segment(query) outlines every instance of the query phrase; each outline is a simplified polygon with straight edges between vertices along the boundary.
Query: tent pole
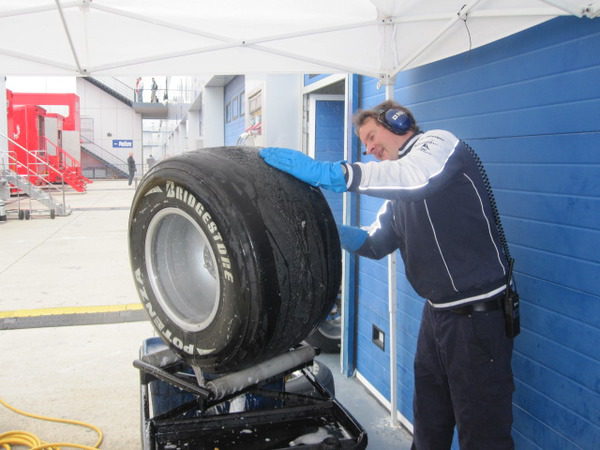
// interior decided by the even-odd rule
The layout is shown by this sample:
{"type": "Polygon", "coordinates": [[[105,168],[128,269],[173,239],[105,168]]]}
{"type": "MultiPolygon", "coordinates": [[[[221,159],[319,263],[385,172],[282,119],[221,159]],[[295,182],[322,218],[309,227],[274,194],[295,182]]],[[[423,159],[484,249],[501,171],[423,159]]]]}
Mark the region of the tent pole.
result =
{"type": "Polygon", "coordinates": [[[465,20],[469,12],[477,6],[482,0],[473,0],[470,4],[466,4],[457,12],[456,16],[452,17],[446,24],[445,27],[434,36],[423,46],[415,52],[401,64],[395,68],[393,73],[396,74],[403,70],[416,59],[428,50],[433,45],[439,41],[444,34],[448,32],[458,21],[465,20]]]}
{"type": "MultiPolygon", "coordinates": [[[[348,377],[353,376],[356,369],[356,348],[357,334],[356,317],[357,311],[356,302],[357,280],[356,270],[357,264],[355,255],[350,256],[349,252],[344,251],[342,266],[343,271],[342,280],[342,295],[341,314],[342,320],[340,362],[341,373],[348,377]]],[[[350,162],[355,162],[358,158],[359,145],[354,145],[356,139],[352,127],[353,112],[357,109],[358,89],[357,75],[349,73],[345,75],[345,97],[344,144],[344,159],[350,162]]],[[[357,211],[359,199],[346,192],[343,196],[343,207],[344,225],[356,225],[357,211]]]]}
{"type": "MultiPolygon", "coordinates": [[[[391,411],[391,424],[394,428],[398,426],[397,413],[398,409],[397,400],[397,364],[396,334],[397,289],[397,277],[396,273],[397,261],[397,252],[395,251],[388,256],[388,298],[389,326],[390,334],[389,338],[390,360],[390,389],[391,411]]],[[[385,94],[386,100],[394,100],[394,91],[395,77],[386,77],[383,81],[385,85],[385,94]]]]}
{"type": "MultiPolygon", "coordinates": [[[[7,114],[0,114],[0,169],[5,169],[8,165],[8,142],[4,136],[8,136],[7,114]]],[[[7,112],[6,76],[5,75],[0,73],[0,111],[7,112]]],[[[0,199],[1,202],[1,196],[0,199]]]]}
{"type": "Polygon", "coordinates": [[[8,142],[5,136],[8,136],[7,111],[6,79],[5,74],[0,74],[0,111],[4,111],[6,113],[0,115],[0,221],[6,220],[5,202],[3,198],[3,194],[9,195],[10,191],[9,186],[3,178],[4,172],[8,167],[8,142]]]}
{"type": "Polygon", "coordinates": [[[64,16],[64,13],[61,6],[59,0],[55,0],[57,8],[67,39],[79,74],[84,74],[84,69],[83,71],[81,66],[77,52],[74,45],[68,25],[64,16]]]}
{"type": "MultiPolygon", "coordinates": [[[[56,62],[52,60],[23,54],[18,52],[11,51],[6,49],[0,49],[0,55],[8,56],[12,58],[19,59],[32,62],[53,68],[61,69],[61,74],[67,76],[71,75],[79,69],[70,65],[65,64],[56,62]],[[62,72],[66,72],[66,74],[62,73],[62,72]]],[[[41,72],[34,72],[37,74],[42,73],[50,75],[51,74],[57,74],[51,68],[47,71],[41,72]]]]}

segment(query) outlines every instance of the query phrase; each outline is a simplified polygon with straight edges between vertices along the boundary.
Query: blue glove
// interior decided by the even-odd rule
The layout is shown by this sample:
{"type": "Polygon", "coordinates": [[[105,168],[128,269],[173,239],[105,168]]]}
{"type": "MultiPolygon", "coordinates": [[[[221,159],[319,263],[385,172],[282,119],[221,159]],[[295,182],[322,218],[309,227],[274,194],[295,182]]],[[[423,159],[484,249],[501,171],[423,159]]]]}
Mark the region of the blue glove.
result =
{"type": "Polygon", "coordinates": [[[266,163],[295,177],[313,186],[320,187],[331,190],[335,192],[343,192],[347,191],[346,183],[341,161],[333,162],[316,161],[302,153],[295,150],[284,148],[268,147],[260,150],[260,156],[264,159],[266,163]]]}
{"type": "Polygon", "coordinates": [[[342,248],[351,252],[358,250],[364,243],[368,236],[368,232],[360,228],[343,225],[338,226],[338,231],[342,248]]]}

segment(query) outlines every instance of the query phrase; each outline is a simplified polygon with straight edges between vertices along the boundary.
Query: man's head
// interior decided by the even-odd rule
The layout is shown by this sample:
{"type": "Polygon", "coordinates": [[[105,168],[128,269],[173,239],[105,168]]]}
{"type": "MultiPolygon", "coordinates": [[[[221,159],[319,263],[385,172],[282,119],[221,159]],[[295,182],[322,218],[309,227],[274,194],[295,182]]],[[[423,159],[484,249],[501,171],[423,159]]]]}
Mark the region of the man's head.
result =
{"type": "Polygon", "coordinates": [[[407,140],[420,130],[419,129],[411,112],[406,108],[392,101],[386,101],[372,109],[360,111],[355,115],[354,120],[355,130],[360,139],[366,147],[366,152],[373,155],[380,160],[393,160],[398,159],[398,151],[407,140]]]}

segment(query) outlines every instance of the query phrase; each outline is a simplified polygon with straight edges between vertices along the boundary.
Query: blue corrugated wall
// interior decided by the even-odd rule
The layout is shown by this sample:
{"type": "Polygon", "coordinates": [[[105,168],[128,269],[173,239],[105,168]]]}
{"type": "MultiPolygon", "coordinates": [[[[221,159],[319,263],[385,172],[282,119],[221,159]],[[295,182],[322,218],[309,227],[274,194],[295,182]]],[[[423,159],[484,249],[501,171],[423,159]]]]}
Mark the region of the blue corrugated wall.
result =
{"type": "Polygon", "coordinates": [[[321,80],[330,75],[328,74],[312,74],[308,75],[304,75],[304,85],[307,86],[311,84],[321,80]]]}
{"type": "MultiPolygon", "coordinates": [[[[344,101],[318,100],[315,104],[316,109],[315,113],[316,117],[315,124],[315,159],[326,161],[338,161],[343,159],[344,141],[344,101]]],[[[343,197],[339,194],[323,189],[322,191],[338,224],[343,223],[343,197]]]]}
{"type": "MultiPolygon", "coordinates": [[[[473,146],[486,163],[516,266],[516,279],[522,300],[522,334],[516,339],[513,363],[516,381],[513,434],[518,449],[600,449],[600,24],[599,19],[558,18],[477,50],[399,74],[395,87],[395,98],[412,109],[423,129],[447,128],[473,146]]],[[[386,260],[374,261],[360,258],[357,369],[389,400],[389,345],[384,353],[372,343],[372,323],[388,333],[386,260]]],[[[423,300],[417,297],[405,280],[401,261],[398,272],[398,379],[400,386],[398,401],[403,414],[412,421],[412,363],[423,300]]],[[[378,90],[374,79],[360,78],[360,106],[366,109],[384,100],[383,90],[378,90]]],[[[363,226],[372,222],[381,201],[362,196],[360,220],[363,226]]]]}
{"type": "MultiPolygon", "coordinates": [[[[244,130],[245,122],[244,116],[238,116],[237,111],[230,122],[225,121],[224,130],[224,135],[225,145],[227,146],[236,144],[238,139],[244,130]]],[[[239,100],[239,96],[245,89],[245,76],[237,76],[225,86],[224,93],[224,105],[227,106],[237,95],[239,100]]]]}

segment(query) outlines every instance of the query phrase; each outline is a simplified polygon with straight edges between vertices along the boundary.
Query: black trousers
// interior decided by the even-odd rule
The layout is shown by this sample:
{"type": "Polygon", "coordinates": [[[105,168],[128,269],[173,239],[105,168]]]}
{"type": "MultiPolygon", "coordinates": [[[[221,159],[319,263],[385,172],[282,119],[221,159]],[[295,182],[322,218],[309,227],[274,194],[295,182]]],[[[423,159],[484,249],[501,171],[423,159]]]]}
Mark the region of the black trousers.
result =
{"type": "Polygon", "coordinates": [[[505,336],[503,314],[501,310],[464,314],[437,310],[426,301],[421,324],[414,367],[415,378],[414,409],[414,433],[413,450],[439,450],[450,449],[455,424],[457,428],[461,450],[505,450],[514,448],[511,432],[512,420],[512,394],[514,388],[511,364],[512,340],[505,336]]]}
{"type": "Polygon", "coordinates": [[[134,171],[130,171],[129,174],[128,181],[128,185],[131,185],[134,178],[135,173],[134,171]]]}

